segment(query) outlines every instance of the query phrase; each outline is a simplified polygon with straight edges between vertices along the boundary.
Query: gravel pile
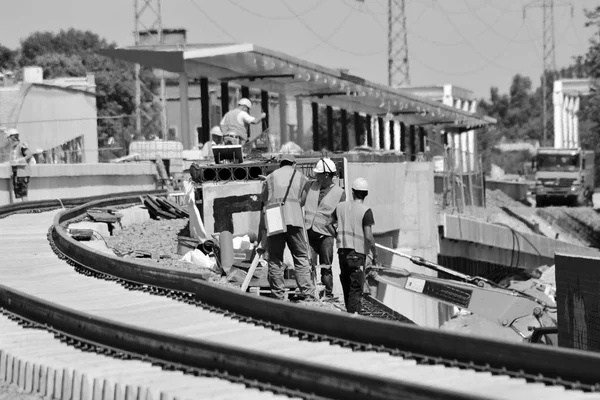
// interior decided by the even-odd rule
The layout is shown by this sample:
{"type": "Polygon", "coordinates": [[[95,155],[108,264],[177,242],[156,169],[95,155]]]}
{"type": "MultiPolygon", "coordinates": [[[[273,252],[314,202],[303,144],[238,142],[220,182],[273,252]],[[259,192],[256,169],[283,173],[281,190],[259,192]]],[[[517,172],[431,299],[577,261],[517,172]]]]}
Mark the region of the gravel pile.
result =
{"type": "Polygon", "coordinates": [[[486,189],[486,207],[527,207],[523,204],[513,199],[500,190],[492,190],[486,189]]]}
{"type": "Polygon", "coordinates": [[[36,394],[30,394],[23,391],[17,386],[13,384],[10,384],[0,381],[0,400],[41,400],[44,398],[36,394]]]}

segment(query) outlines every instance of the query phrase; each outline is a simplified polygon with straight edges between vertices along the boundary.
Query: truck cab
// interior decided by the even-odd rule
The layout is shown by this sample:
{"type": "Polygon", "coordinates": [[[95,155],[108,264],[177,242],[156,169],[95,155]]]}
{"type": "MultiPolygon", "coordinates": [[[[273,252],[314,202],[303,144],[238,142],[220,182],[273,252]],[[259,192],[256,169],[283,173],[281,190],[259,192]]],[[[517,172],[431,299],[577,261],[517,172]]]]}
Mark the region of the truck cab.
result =
{"type": "Polygon", "coordinates": [[[546,148],[539,148],[537,153],[532,162],[532,166],[535,172],[535,191],[536,207],[543,207],[550,204],[573,206],[592,206],[592,197],[594,190],[594,152],[576,148],[568,149],[546,148]]]}

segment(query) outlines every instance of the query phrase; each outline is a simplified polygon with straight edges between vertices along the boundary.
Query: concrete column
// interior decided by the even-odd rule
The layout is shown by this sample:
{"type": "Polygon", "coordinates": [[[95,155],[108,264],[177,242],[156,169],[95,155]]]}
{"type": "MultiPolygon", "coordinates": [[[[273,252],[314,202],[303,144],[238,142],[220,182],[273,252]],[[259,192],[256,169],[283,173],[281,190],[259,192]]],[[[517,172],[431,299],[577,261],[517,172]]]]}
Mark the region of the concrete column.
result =
{"type": "Polygon", "coordinates": [[[554,148],[562,148],[564,143],[562,119],[562,115],[563,103],[564,98],[562,92],[562,81],[555,81],[553,89],[553,96],[554,118],[554,148]]]}
{"type": "Polygon", "coordinates": [[[476,157],[475,136],[475,130],[471,130],[467,132],[466,131],[467,137],[468,148],[469,154],[469,165],[468,167],[470,171],[475,171],[476,169],[476,165],[475,161],[476,157]]]}
{"type": "Polygon", "coordinates": [[[390,150],[390,121],[386,119],[384,119],[384,149],[386,150],[390,150]]]}
{"type": "Polygon", "coordinates": [[[261,106],[262,112],[266,113],[266,118],[261,121],[263,131],[269,128],[270,126],[270,120],[269,122],[270,117],[269,96],[269,92],[265,91],[261,91],[261,106]]]}
{"type": "Polygon", "coordinates": [[[280,123],[280,141],[280,147],[289,141],[288,129],[287,120],[287,99],[284,91],[279,93],[278,99],[280,123]]]}
{"type": "Polygon", "coordinates": [[[365,122],[366,130],[364,143],[369,147],[373,147],[373,141],[372,137],[373,127],[373,119],[369,114],[365,114],[365,122]]]}
{"type": "Polygon", "coordinates": [[[458,135],[460,135],[461,145],[461,163],[463,172],[469,172],[469,166],[470,162],[469,161],[470,157],[469,150],[467,132],[463,132],[458,135]]]}
{"type": "Polygon", "coordinates": [[[401,151],[401,126],[399,121],[394,121],[394,131],[393,129],[394,137],[394,150],[398,152],[399,151],[401,151]]]}
{"type": "Polygon", "coordinates": [[[221,85],[221,115],[224,116],[229,110],[229,87],[228,82],[221,82],[220,87],[221,85]]]}
{"type": "Polygon", "coordinates": [[[458,172],[462,172],[461,163],[462,161],[461,152],[460,133],[452,133],[453,141],[454,159],[454,163],[455,171],[458,172]]]}
{"type": "Polygon", "coordinates": [[[297,127],[295,140],[297,145],[303,148],[304,130],[305,129],[304,124],[304,104],[301,98],[296,98],[296,107],[297,127]]]}
{"type": "Polygon", "coordinates": [[[330,153],[331,152],[335,151],[334,137],[333,126],[333,110],[332,106],[327,105],[329,106],[326,106],[326,115],[327,137],[327,149],[330,153]]]}
{"type": "Polygon", "coordinates": [[[565,96],[564,95],[561,113],[562,115],[561,120],[562,118],[562,125],[563,143],[563,147],[569,148],[570,146],[570,140],[568,128],[567,117],[569,97],[565,96]]]}
{"type": "Polygon", "coordinates": [[[443,96],[442,103],[445,105],[450,106],[454,106],[453,101],[452,89],[452,85],[448,84],[444,84],[446,85],[443,85],[443,96]]]}
{"type": "Polygon", "coordinates": [[[377,116],[373,116],[372,121],[372,132],[373,148],[377,150],[381,148],[380,146],[379,123],[379,119],[377,116]]]}
{"type": "Polygon", "coordinates": [[[190,126],[189,97],[188,86],[188,75],[184,72],[179,74],[180,107],[180,113],[181,137],[184,149],[188,150],[193,148],[197,140],[195,137],[196,135],[191,133],[190,126]]]}
{"type": "Polygon", "coordinates": [[[574,99],[574,103],[573,112],[574,112],[573,119],[573,130],[575,137],[574,143],[574,147],[579,147],[580,145],[580,139],[578,127],[578,113],[580,106],[580,100],[579,96],[574,99]]]}
{"type": "Polygon", "coordinates": [[[573,118],[574,98],[570,96],[569,95],[569,100],[567,104],[567,111],[566,118],[567,130],[569,133],[569,147],[572,148],[574,147],[575,139],[575,133],[573,130],[573,118]]]}

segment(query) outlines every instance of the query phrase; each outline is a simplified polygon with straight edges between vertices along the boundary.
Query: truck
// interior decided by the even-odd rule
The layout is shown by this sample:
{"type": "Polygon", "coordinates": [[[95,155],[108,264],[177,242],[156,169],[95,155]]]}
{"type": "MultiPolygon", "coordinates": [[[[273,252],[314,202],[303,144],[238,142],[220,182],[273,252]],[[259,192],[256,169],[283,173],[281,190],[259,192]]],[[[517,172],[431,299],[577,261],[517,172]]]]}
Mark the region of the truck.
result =
{"type": "Polygon", "coordinates": [[[534,193],[537,207],[543,207],[551,204],[571,206],[593,206],[592,197],[594,190],[594,152],[580,148],[539,148],[532,162],[532,167],[535,172],[535,186],[534,193]]]}

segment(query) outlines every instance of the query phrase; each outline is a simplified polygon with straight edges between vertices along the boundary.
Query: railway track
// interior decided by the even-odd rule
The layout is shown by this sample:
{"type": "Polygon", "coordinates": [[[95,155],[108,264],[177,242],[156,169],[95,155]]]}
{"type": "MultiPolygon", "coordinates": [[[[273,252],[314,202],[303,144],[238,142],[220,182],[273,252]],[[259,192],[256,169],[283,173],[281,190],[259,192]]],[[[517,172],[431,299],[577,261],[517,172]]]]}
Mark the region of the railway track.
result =
{"type": "MultiPolygon", "coordinates": [[[[194,274],[160,269],[104,254],[81,245],[69,236],[65,227],[91,207],[124,205],[139,202],[136,195],[98,201],[61,211],[47,211],[37,214],[14,214],[14,210],[0,210],[0,215],[13,213],[0,221],[0,245],[5,259],[0,268],[0,305],[5,316],[0,318],[0,378],[52,398],[194,398],[455,398],[583,398],[598,398],[600,357],[581,352],[485,340],[376,319],[330,312],[253,296],[198,280],[194,274]]],[[[37,205],[27,211],[53,208],[37,205]]]]}

